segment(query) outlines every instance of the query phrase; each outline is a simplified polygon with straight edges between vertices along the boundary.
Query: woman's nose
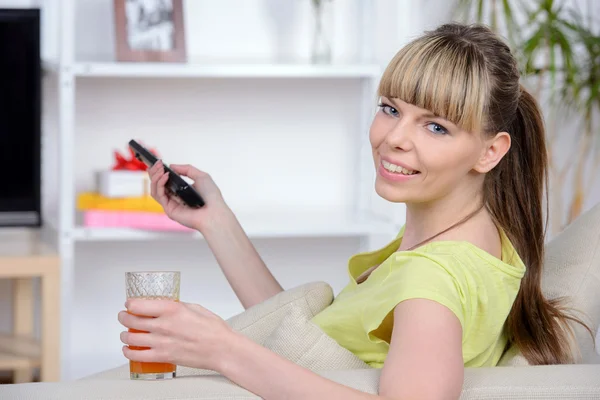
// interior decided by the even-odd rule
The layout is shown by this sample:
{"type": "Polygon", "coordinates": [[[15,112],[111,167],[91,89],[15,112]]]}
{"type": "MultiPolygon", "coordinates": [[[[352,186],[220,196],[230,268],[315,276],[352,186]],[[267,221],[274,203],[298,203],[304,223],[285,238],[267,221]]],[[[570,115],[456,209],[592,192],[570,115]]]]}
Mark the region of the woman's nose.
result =
{"type": "Polygon", "coordinates": [[[386,144],[390,147],[399,150],[407,151],[412,149],[414,145],[413,140],[414,131],[414,127],[402,121],[398,121],[398,122],[387,134],[385,138],[386,144]]]}

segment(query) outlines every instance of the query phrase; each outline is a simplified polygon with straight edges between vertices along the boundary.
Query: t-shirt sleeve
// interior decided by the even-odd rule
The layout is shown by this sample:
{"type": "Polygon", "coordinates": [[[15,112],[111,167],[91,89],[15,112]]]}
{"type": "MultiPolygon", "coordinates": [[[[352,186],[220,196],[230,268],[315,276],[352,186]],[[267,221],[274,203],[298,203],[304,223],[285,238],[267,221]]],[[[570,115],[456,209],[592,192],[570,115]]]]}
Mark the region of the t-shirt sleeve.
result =
{"type": "Polygon", "coordinates": [[[371,341],[380,342],[380,338],[374,335],[374,331],[385,328],[391,332],[391,326],[382,328],[382,324],[391,324],[393,320],[390,315],[398,304],[405,300],[418,298],[432,300],[448,308],[459,319],[464,332],[465,326],[466,293],[456,269],[455,260],[442,260],[430,258],[425,255],[413,252],[408,254],[394,254],[379,267],[388,268],[387,275],[380,283],[374,283],[380,285],[373,289],[373,296],[365,306],[362,315],[364,327],[371,341]]]}

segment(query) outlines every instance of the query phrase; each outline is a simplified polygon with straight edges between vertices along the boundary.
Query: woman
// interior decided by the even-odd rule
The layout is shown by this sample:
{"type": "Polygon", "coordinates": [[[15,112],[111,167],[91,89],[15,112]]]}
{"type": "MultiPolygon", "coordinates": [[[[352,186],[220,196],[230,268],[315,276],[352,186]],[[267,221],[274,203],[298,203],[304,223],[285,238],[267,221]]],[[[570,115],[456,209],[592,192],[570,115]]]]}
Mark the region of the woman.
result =
{"type": "MultiPolygon", "coordinates": [[[[571,362],[566,319],[572,319],[542,295],[540,284],[544,245],[544,229],[542,205],[547,164],[542,117],[533,97],[520,85],[518,67],[508,47],[486,27],[448,24],[421,36],[399,51],[385,71],[379,86],[380,103],[369,133],[377,175],[375,189],[385,200],[406,203],[406,223],[398,237],[381,250],[354,256],[348,264],[352,280],[329,307],[314,318],[314,322],[339,343],[375,368],[382,368],[379,396],[367,395],[328,380],[286,360],[230,330],[223,320],[199,306],[156,301],[129,301],[126,306],[132,313],[159,317],[149,320],[121,312],[119,318],[124,326],[151,332],[148,334],[122,333],[124,344],[151,347],[146,351],[134,351],[124,346],[124,355],[131,360],[166,362],[214,370],[265,399],[335,398],[352,399],[381,398],[394,399],[457,399],[461,393],[464,367],[495,366],[506,348],[515,342],[532,365],[571,362]]],[[[249,241],[209,175],[190,166],[170,165],[175,171],[194,180],[207,205],[199,210],[189,209],[165,194],[166,176],[160,163],[151,168],[152,194],[172,220],[201,231],[238,298],[246,309],[267,299],[282,290],[249,241]]]]}

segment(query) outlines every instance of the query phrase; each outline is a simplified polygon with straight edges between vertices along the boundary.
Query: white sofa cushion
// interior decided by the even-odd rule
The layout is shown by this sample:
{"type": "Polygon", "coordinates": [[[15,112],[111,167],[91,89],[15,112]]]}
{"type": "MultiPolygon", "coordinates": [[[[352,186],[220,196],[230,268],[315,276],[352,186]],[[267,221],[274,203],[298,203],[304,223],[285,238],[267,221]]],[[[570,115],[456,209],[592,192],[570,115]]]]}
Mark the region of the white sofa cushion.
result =
{"type": "Polygon", "coordinates": [[[260,304],[258,304],[231,318],[226,322],[235,330],[242,333],[256,342],[262,344],[267,337],[277,328],[284,317],[290,313],[292,309],[296,309],[310,319],[332,303],[334,297],[332,288],[326,282],[312,282],[287,290],[276,295],[260,304]]]}
{"type": "Polygon", "coordinates": [[[294,363],[313,371],[360,369],[367,369],[372,368],[354,354],[341,346],[333,339],[327,335],[316,325],[310,321],[311,315],[306,314],[305,309],[298,307],[293,307],[291,311],[265,341],[263,345],[267,348],[294,363]]]}

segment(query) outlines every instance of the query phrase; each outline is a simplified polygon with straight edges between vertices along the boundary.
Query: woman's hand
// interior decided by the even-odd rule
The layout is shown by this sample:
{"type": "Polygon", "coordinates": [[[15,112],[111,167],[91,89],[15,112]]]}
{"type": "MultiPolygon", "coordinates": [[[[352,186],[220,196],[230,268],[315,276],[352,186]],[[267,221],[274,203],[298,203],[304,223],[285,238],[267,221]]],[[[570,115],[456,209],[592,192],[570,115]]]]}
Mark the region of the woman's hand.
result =
{"type": "Polygon", "coordinates": [[[122,332],[119,339],[126,345],[122,348],[124,356],[130,360],[144,362],[162,362],[203,369],[218,370],[220,361],[230,344],[231,340],[235,340],[235,333],[223,319],[199,305],[165,300],[129,299],[125,304],[128,311],[121,311],[118,316],[119,322],[126,327],[146,332],[142,333],[122,332]],[[146,350],[132,350],[127,345],[145,347],[150,347],[146,350]]]}
{"type": "Polygon", "coordinates": [[[219,217],[215,216],[227,207],[219,189],[212,179],[209,174],[201,171],[190,165],[176,165],[172,164],[169,166],[173,171],[182,176],[188,177],[194,181],[193,186],[203,198],[205,202],[204,206],[197,209],[186,206],[178,197],[170,195],[166,190],[165,185],[168,179],[168,173],[165,173],[162,161],[160,160],[148,170],[151,181],[151,195],[163,208],[169,218],[187,227],[198,230],[202,232],[207,225],[213,222],[219,217]]]}

